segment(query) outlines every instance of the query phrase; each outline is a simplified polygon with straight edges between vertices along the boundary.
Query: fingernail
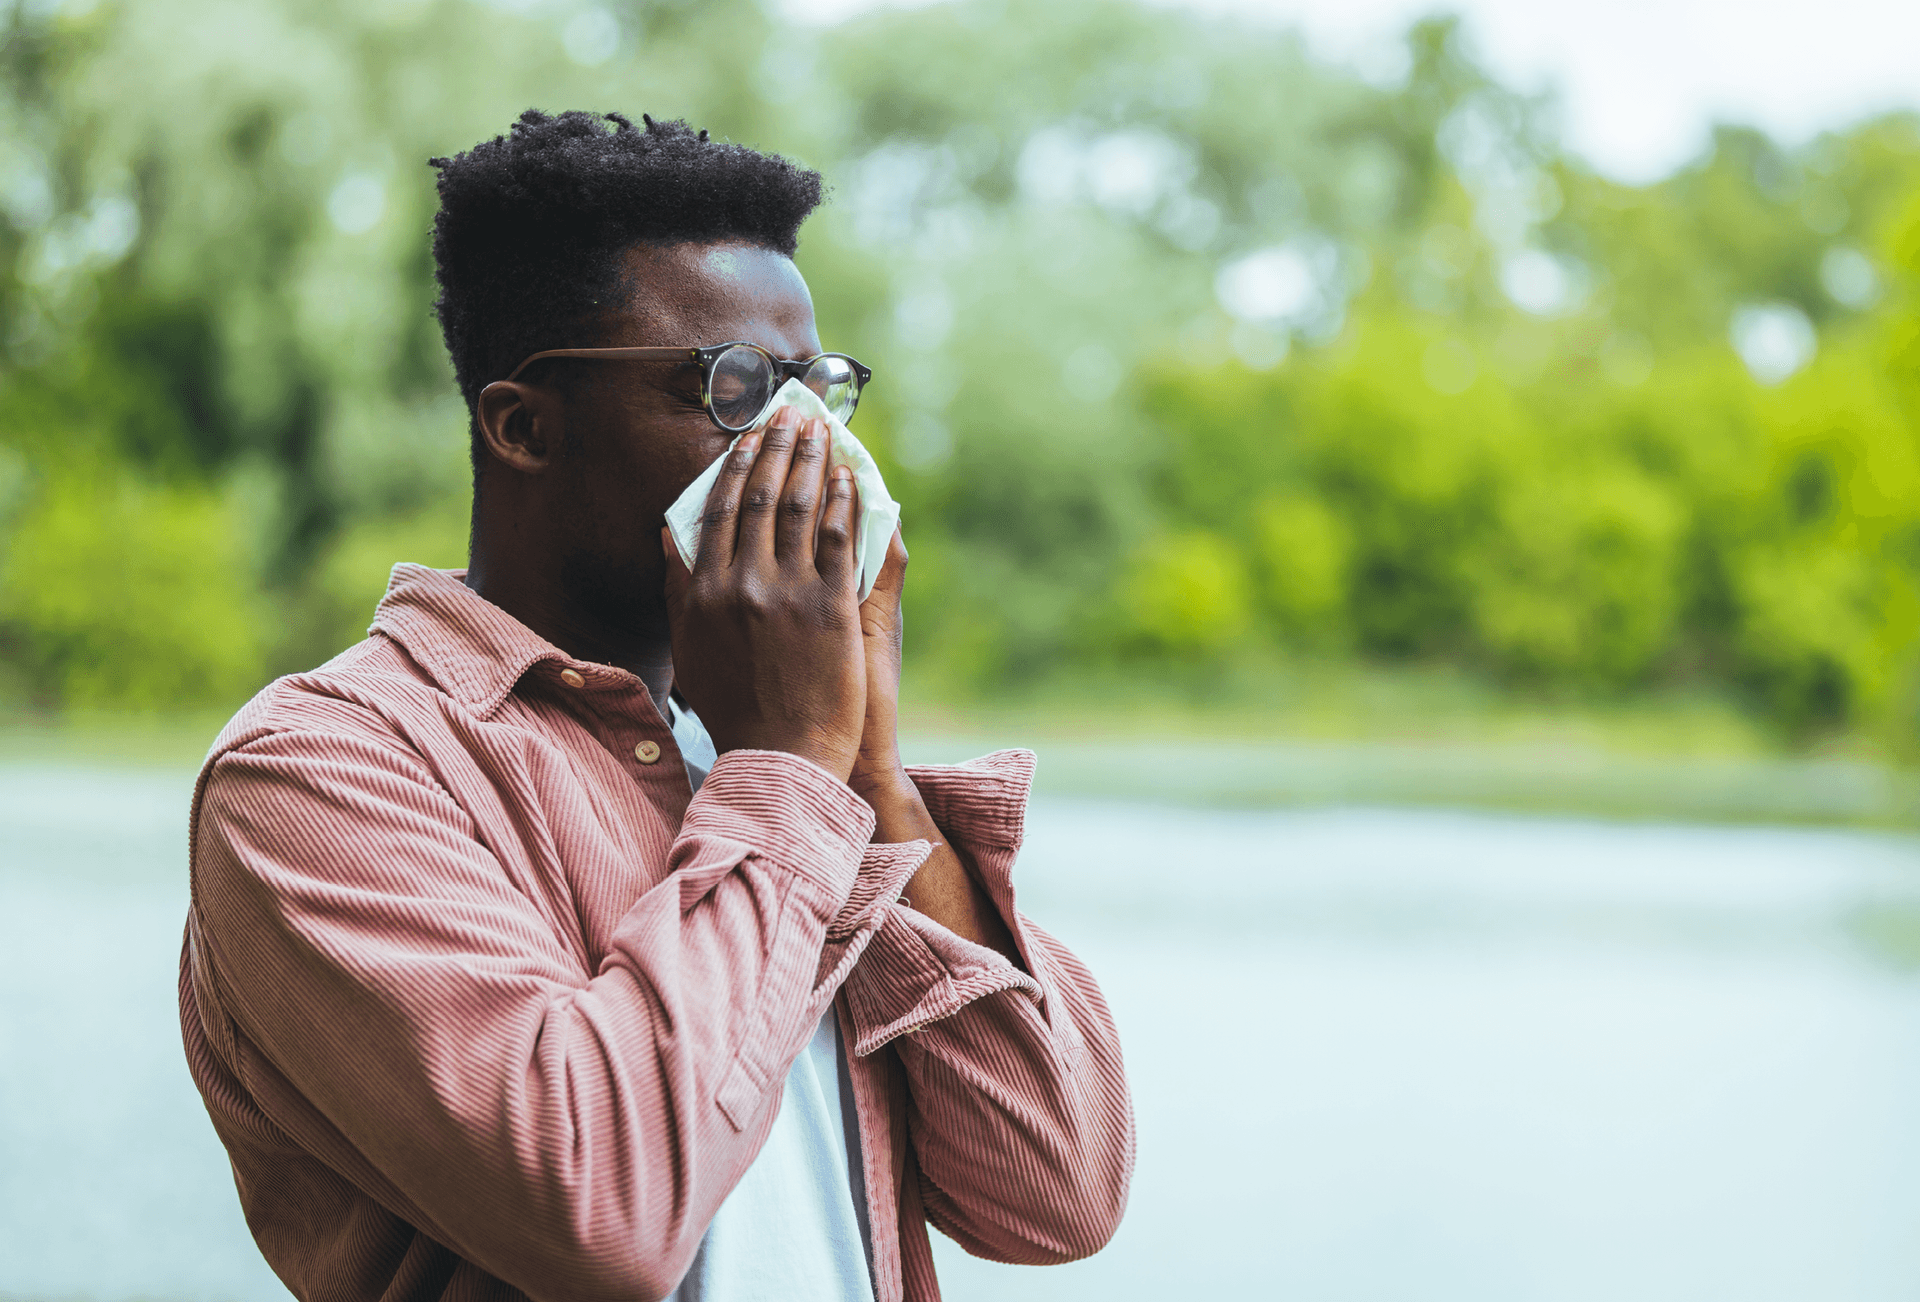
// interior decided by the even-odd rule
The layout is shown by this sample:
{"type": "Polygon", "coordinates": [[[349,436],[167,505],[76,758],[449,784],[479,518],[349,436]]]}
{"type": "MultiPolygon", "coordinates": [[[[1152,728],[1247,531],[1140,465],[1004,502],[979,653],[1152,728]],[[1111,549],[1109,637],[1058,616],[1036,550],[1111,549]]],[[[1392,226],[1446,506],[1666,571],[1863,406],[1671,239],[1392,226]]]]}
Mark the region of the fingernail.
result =
{"type": "Polygon", "coordinates": [[[786,407],[776,412],[771,422],[772,427],[785,431],[793,429],[799,420],[799,413],[793,407],[786,407]]]}
{"type": "Polygon", "coordinates": [[[742,457],[751,458],[758,450],[761,440],[759,433],[751,433],[742,437],[737,445],[736,450],[742,457]]]}
{"type": "Polygon", "coordinates": [[[823,435],[824,430],[819,420],[815,419],[807,422],[801,429],[800,440],[804,442],[816,441],[823,435]]]}
{"type": "Polygon", "coordinates": [[[850,467],[845,465],[837,465],[833,467],[831,474],[833,479],[838,480],[851,480],[853,473],[850,467]]]}

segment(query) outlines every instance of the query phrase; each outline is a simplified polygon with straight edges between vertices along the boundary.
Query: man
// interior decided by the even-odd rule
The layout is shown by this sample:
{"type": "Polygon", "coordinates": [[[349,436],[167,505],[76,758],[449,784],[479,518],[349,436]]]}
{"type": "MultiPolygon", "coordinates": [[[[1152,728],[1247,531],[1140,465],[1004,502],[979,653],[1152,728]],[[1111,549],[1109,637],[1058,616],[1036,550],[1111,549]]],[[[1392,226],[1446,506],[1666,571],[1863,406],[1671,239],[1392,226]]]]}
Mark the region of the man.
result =
{"type": "Polygon", "coordinates": [[[1112,1019],[1087,969],[1015,910],[1012,878],[1032,760],[1014,751],[955,767],[903,768],[894,737],[905,551],[897,538],[872,597],[859,601],[852,482],[826,470],[824,425],[782,414],[741,440],[711,492],[691,574],[663,540],[663,511],[765,409],[783,372],[799,372],[839,414],[851,415],[865,368],[821,351],[806,285],[791,261],[800,223],[820,199],[818,175],[672,123],[528,112],[507,136],[439,161],[438,314],[472,420],[475,497],[468,571],[398,565],[367,640],[317,670],[269,685],[215,742],[196,793],[181,1012],[190,1065],[225,1145],[255,1240],[295,1295],[315,1299],[935,1299],[927,1221],[986,1258],[1051,1264],[1097,1251],[1118,1226],[1134,1155],[1129,1103],[1112,1019]]]}

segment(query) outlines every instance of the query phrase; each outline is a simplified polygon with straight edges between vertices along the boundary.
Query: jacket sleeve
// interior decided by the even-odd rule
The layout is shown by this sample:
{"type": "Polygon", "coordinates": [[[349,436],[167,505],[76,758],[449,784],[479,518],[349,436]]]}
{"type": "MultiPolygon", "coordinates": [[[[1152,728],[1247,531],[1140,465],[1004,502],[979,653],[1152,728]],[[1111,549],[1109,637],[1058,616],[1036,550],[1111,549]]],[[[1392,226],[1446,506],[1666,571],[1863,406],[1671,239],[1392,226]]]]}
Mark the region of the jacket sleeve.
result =
{"type": "Polygon", "coordinates": [[[1115,1024],[1091,972],[1068,949],[1016,910],[1012,879],[1034,764],[1031,751],[1005,751],[964,765],[916,767],[909,770],[935,822],[972,866],[1013,936],[1025,970],[906,907],[887,903],[880,927],[846,981],[848,1012],[855,1030],[855,1053],[865,1056],[892,1044],[907,1075],[911,1104],[909,1125],[929,1221],[975,1256],[1024,1264],[1053,1264],[1087,1256],[1107,1244],[1123,1215],[1134,1158],[1133,1119],[1115,1024]]]}
{"type": "Polygon", "coordinates": [[[738,751],[723,755],[689,807],[663,882],[632,905],[596,971],[531,898],[510,883],[465,812],[403,745],[380,738],[280,731],[250,740],[211,763],[195,803],[191,954],[207,1041],[276,1125],[395,1214],[535,1299],[657,1298],[676,1286],[714,1212],[760,1149],[777,1110],[778,1085],[878,921],[879,904],[912,867],[898,856],[861,878],[872,811],[831,775],[790,754],[738,751]]]}

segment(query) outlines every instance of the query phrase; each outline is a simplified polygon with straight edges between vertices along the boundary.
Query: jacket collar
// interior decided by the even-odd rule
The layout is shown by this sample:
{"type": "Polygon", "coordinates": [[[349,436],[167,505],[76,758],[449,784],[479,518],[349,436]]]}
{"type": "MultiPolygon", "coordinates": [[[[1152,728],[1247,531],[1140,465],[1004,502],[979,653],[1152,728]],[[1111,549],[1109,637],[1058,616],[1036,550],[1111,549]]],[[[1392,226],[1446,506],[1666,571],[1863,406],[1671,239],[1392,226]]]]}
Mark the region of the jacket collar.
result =
{"type": "Polygon", "coordinates": [[[376,608],[371,630],[397,642],[450,697],[483,716],[494,711],[530,669],[547,661],[556,675],[561,668],[573,668],[593,687],[631,686],[636,680],[620,669],[573,659],[464,584],[465,570],[438,570],[412,563],[394,565],[386,594],[376,608]]]}

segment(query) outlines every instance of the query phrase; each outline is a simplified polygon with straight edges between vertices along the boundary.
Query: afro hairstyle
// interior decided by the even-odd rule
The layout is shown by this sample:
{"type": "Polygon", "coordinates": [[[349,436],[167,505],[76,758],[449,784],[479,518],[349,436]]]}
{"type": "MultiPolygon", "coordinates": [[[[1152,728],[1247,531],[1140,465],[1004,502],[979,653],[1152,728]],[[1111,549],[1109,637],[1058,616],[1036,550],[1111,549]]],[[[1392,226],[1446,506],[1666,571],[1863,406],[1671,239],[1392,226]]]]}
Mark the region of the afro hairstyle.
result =
{"type": "MultiPolygon", "coordinates": [[[[641,127],[618,113],[526,111],[504,135],[450,157],[433,158],[440,204],[432,234],[439,295],[434,306],[462,396],[473,413],[481,390],[536,350],[596,346],[608,303],[619,302],[627,284],[623,256],[633,246],[740,241],[792,256],[801,223],[821,201],[821,176],[778,156],[719,141],[681,121],[658,122],[643,114],[641,127]]],[[[483,460],[476,428],[473,453],[477,471],[483,460]]]]}

